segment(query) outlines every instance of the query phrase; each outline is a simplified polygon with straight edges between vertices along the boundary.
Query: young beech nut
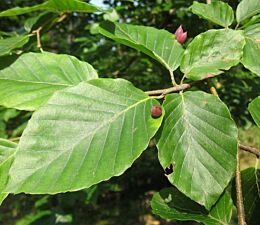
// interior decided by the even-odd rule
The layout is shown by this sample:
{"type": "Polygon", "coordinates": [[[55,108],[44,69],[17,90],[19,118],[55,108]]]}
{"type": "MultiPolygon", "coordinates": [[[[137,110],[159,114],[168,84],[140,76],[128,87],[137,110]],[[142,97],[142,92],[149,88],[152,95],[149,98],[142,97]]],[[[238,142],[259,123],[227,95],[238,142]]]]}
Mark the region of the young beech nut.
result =
{"type": "Polygon", "coordinates": [[[153,118],[157,118],[161,116],[162,114],[162,110],[161,106],[157,105],[159,106],[153,106],[151,110],[151,115],[153,118]]]}

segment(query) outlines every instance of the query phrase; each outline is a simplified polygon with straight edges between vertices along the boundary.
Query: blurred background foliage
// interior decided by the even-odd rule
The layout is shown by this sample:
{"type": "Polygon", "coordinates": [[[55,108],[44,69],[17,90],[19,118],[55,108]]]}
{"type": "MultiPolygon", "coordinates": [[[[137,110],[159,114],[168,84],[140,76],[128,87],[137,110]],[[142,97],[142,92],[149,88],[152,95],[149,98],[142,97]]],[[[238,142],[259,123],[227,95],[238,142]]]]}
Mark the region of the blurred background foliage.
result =
{"type": "MultiPolygon", "coordinates": [[[[105,38],[97,33],[98,23],[105,19],[116,20],[124,23],[128,23],[151,26],[167,30],[173,33],[182,23],[184,30],[188,32],[188,39],[185,46],[198,34],[212,28],[219,28],[190,13],[188,8],[194,0],[142,0],[126,1],[114,0],[108,1],[104,0],[102,6],[106,8],[110,7],[116,9],[112,13],[104,15],[99,13],[86,14],[80,13],[74,13],[58,15],[50,13],[33,13],[10,18],[0,18],[0,38],[13,36],[37,29],[42,25],[41,38],[42,48],[47,51],[70,54],[93,65],[101,77],[124,78],[129,80],[141,89],[146,90],[169,87],[170,83],[168,72],[160,65],[140,52],[114,42],[105,38]]],[[[31,196],[25,195],[9,196],[0,208],[0,224],[7,225],[43,225],[66,224],[89,225],[108,225],[112,224],[129,225],[191,224],[195,223],[165,222],[152,215],[149,205],[149,200],[153,192],[169,185],[157,160],[157,152],[152,142],[150,147],[145,152],[124,175],[82,191],[51,196],[31,196]]],[[[260,130],[254,126],[246,107],[250,101],[260,94],[260,79],[239,65],[222,75],[211,80],[217,89],[221,99],[228,105],[233,117],[239,126],[241,142],[256,147],[260,147],[260,130]]],[[[14,140],[18,140],[32,113],[12,109],[0,108],[0,138],[8,138],[14,140]]],[[[39,0],[30,1],[26,0],[0,0],[0,11],[19,6],[28,6],[43,2],[39,0]]],[[[244,154],[242,166],[245,168],[254,164],[255,157],[244,154]]],[[[34,36],[25,47],[25,51],[38,51],[34,36]]],[[[201,82],[196,86],[209,93],[209,89],[206,83],[201,82]]],[[[239,2],[238,0],[226,0],[235,9],[239,2]]],[[[177,81],[181,78],[181,72],[176,70],[177,81]]],[[[93,4],[103,1],[92,0],[93,4]]]]}

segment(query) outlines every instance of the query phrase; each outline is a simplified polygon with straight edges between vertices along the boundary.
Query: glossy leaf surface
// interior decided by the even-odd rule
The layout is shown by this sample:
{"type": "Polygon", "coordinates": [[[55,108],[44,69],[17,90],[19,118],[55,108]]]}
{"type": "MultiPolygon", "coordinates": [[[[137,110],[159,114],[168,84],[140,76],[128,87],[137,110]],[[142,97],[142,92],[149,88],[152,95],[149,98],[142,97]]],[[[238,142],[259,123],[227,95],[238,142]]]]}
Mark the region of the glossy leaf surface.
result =
{"type": "Polygon", "coordinates": [[[187,78],[194,80],[200,80],[206,78],[210,74],[217,75],[223,73],[223,70],[227,70],[234,66],[238,64],[242,55],[245,42],[244,38],[241,31],[236,31],[229,29],[225,29],[221,30],[210,30],[195,37],[193,41],[190,43],[185,51],[181,64],[181,71],[185,74],[187,78]]]}
{"type": "Polygon", "coordinates": [[[231,197],[229,193],[225,192],[220,198],[217,203],[213,207],[209,213],[202,207],[198,205],[180,192],[174,188],[166,188],[154,194],[153,198],[151,202],[151,206],[154,214],[158,215],[164,219],[175,220],[179,220],[186,221],[193,220],[206,225],[212,225],[229,224],[232,214],[232,209],[233,205],[231,197]]]}
{"type": "Polygon", "coordinates": [[[172,164],[174,172],[167,176],[170,182],[176,186],[183,193],[195,201],[209,209],[217,200],[231,179],[233,175],[236,165],[237,139],[237,129],[235,124],[231,117],[227,107],[220,99],[212,95],[197,91],[195,92],[186,92],[183,94],[173,94],[167,95],[163,106],[165,110],[165,116],[158,142],[159,158],[161,165],[165,168],[172,164]]]}
{"type": "Polygon", "coordinates": [[[242,0],[239,4],[236,11],[237,22],[240,23],[249,18],[259,13],[260,13],[260,1],[258,0],[242,0]]]}
{"type": "Polygon", "coordinates": [[[193,13],[203,18],[204,19],[208,20],[223,27],[227,27],[231,25],[234,19],[234,15],[233,10],[228,4],[220,1],[212,2],[211,4],[207,4],[201,3],[195,1],[191,7],[190,8],[193,13]]]}
{"type": "Polygon", "coordinates": [[[83,81],[97,78],[98,76],[96,72],[92,66],[85,62],[80,61],[73,56],[65,55],[60,55],[46,52],[44,53],[26,53],[17,58],[9,58],[0,61],[0,67],[6,67],[0,71],[0,95],[2,96],[0,100],[0,105],[25,110],[35,110],[51,96],[55,91],[63,89],[67,87],[73,86],[83,81]]]}
{"type": "Polygon", "coordinates": [[[26,36],[21,36],[5,38],[6,39],[0,39],[0,56],[6,55],[10,54],[13,50],[23,47],[29,40],[30,35],[24,35],[26,36]]]}
{"type": "Polygon", "coordinates": [[[97,79],[81,83],[74,87],[65,89],[56,93],[37,111],[33,115],[21,138],[15,160],[10,171],[10,181],[7,190],[13,193],[54,193],[79,190],[121,174],[134,162],[147,147],[150,140],[160,126],[163,116],[155,119],[151,115],[151,109],[153,105],[160,105],[157,101],[151,98],[127,81],[120,79],[109,79],[97,79]]]}
{"type": "Polygon", "coordinates": [[[158,61],[168,69],[171,70],[175,70],[179,66],[181,58],[182,58],[183,50],[182,46],[176,41],[174,35],[165,30],[161,30],[151,27],[133,25],[117,23],[115,22],[105,21],[100,24],[100,28],[99,30],[101,34],[118,42],[133,48],[142,52],[148,55],[158,61]]]}

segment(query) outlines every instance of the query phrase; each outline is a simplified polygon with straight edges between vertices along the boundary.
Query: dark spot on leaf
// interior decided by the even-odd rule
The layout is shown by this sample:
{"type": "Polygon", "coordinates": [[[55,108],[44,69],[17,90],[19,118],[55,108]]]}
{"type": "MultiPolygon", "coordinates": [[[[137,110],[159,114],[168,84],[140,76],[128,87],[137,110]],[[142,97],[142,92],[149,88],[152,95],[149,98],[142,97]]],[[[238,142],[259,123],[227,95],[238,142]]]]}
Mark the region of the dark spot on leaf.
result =
{"type": "Polygon", "coordinates": [[[171,165],[167,167],[164,169],[166,175],[171,175],[169,174],[173,173],[173,164],[169,164],[171,165]]]}

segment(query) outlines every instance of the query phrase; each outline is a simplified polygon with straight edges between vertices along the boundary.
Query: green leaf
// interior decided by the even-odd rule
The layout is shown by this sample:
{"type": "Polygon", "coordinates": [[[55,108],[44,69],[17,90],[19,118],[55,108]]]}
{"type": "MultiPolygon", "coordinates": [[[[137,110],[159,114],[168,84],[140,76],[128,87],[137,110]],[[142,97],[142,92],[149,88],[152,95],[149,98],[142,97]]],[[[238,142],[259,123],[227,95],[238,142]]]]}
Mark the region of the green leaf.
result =
{"type": "Polygon", "coordinates": [[[40,4],[29,7],[24,7],[22,8],[18,7],[7,10],[0,13],[0,17],[6,17],[19,15],[29,13],[35,11],[41,10],[59,12],[104,12],[108,11],[87,3],[80,0],[61,0],[63,1],[57,0],[50,0],[40,4]]]}
{"type": "Polygon", "coordinates": [[[28,42],[31,35],[23,35],[25,36],[9,37],[11,38],[0,39],[0,56],[7,55],[11,53],[14,50],[22,47],[28,42]]]}
{"type": "Polygon", "coordinates": [[[49,0],[48,3],[48,7],[55,10],[59,12],[89,12],[87,13],[96,12],[106,12],[110,10],[104,10],[100,8],[85,2],[81,0],[49,0]]]}
{"type": "MultiPolygon", "coordinates": [[[[80,61],[73,56],[56,54],[44,52],[45,53],[30,53],[24,54],[19,57],[10,65],[0,71],[0,95],[2,96],[0,99],[0,105],[24,110],[34,110],[48,100],[48,99],[55,91],[63,89],[67,87],[73,86],[83,81],[97,78],[98,76],[92,66],[85,62],[80,61]]],[[[0,67],[4,67],[6,64],[6,60],[0,60],[0,67]]]]}
{"type": "Polygon", "coordinates": [[[164,168],[173,165],[173,173],[168,176],[169,181],[177,187],[182,192],[193,200],[204,206],[208,209],[215,203],[231,179],[236,167],[237,139],[237,129],[225,104],[217,97],[200,91],[194,92],[186,92],[183,94],[171,94],[166,96],[166,100],[163,104],[165,111],[165,119],[161,131],[158,144],[159,156],[159,161],[164,168]]]}
{"type": "Polygon", "coordinates": [[[1,179],[0,186],[0,206],[4,200],[7,196],[8,194],[3,192],[6,187],[6,186],[8,179],[8,175],[10,167],[13,161],[15,152],[17,145],[16,143],[3,139],[0,138],[0,181],[1,179]]]}
{"type": "Polygon", "coordinates": [[[260,51],[260,24],[256,24],[248,27],[244,30],[244,34],[246,38],[246,44],[243,51],[243,57],[241,61],[242,64],[248,69],[257,75],[260,76],[260,57],[259,59],[260,51]]]}
{"type": "MultiPolygon", "coordinates": [[[[44,22],[45,21],[49,18],[52,18],[53,17],[52,13],[46,11],[41,13],[40,13],[37,15],[33,17],[28,18],[24,23],[24,27],[27,32],[31,32],[34,27],[35,27],[38,22],[44,18],[44,22]]],[[[58,16],[58,14],[54,14],[57,16],[58,16]]],[[[39,25],[38,27],[40,27],[39,25]]]]}
{"type": "Polygon", "coordinates": [[[159,192],[155,193],[152,199],[151,204],[152,209],[154,214],[158,215],[164,219],[174,220],[178,220],[187,221],[192,220],[208,225],[212,225],[229,224],[231,219],[232,213],[232,209],[233,205],[231,197],[229,193],[225,192],[224,193],[213,207],[209,213],[206,212],[204,208],[198,205],[194,202],[188,198],[176,189],[174,188],[168,188],[162,190],[159,192]]]}
{"type": "Polygon", "coordinates": [[[230,26],[232,23],[234,19],[234,16],[233,9],[226,3],[219,1],[210,3],[212,4],[208,4],[200,3],[195,1],[191,7],[190,8],[193,13],[203,18],[221,26],[226,27],[230,26]]]}
{"type": "Polygon", "coordinates": [[[243,51],[243,58],[241,59],[241,63],[248,69],[257,75],[260,76],[260,56],[259,58],[260,52],[260,42],[258,42],[252,39],[246,38],[246,44],[243,51]]]}
{"type": "Polygon", "coordinates": [[[36,5],[30,7],[26,7],[20,8],[22,7],[17,7],[0,12],[0,17],[7,17],[19,15],[28,13],[40,10],[44,10],[48,8],[48,6],[49,2],[44,2],[44,3],[36,5]]]}
{"type": "Polygon", "coordinates": [[[258,127],[260,127],[260,96],[259,96],[256,98],[250,103],[248,108],[250,113],[258,127]]]}
{"type": "Polygon", "coordinates": [[[237,8],[236,13],[237,22],[240,23],[249,18],[259,13],[260,13],[260,1],[258,0],[242,0],[239,4],[237,8]]]}
{"type": "Polygon", "coordinates": [[[258,169],[253,168],[249,168],[247,169],[242,171],[241,174],[242,191],[243,195],[245,212],[246,213],[246,217],[247,224],[254,225],[259,225],[260,223],[260,219],[259,215],[260,209],[260,170],[258,169]]]}
{"type": "Polygon", "coordinates": [[[181,64],[181,70],[187,78],[194,80],[200,80],[206,78],[210,74],[216,75],[221,74],[223,70],[227,70],[234,66],[238,64],[242,55],[245,42],[244,38],[241,31],[236,31],[229,29],[223,29],[221,30],[210,30],[195,37],[193,41],[190,43],[185,51],[181,64]]]}
{"type": "Polygon", "coordinates": [[[260,23],[256,24],[255,24],[247,27],[244,31],[245,36],[254,40],[257,42],[257,41],[260,42],[260,23]]]}
{"type": "Polygon", "coordinates": [[[54,193],[79,190],[100,182],[122,174],[140,155],[145,150],[161,123],[163,116],[157,119],[151,118],[151,106],[160,104],[124,79],[106,79],[97,79],[81,83],[74,87],[65,89],[56,93],[37,111],[33,115],[21,138],[15,160],[10,171],[10,178],[7,191],[17,193],[54,193]]]}
{"type": "Polygon", "coordinates": [[[153,27],[141,26],[125,24],[116,23],[116,22],[105,21],[100,24],[99,30],[101,34],[118,42],[133,48],[142,52],[148,55],[156,60],[166,67],[169,70],[174,70],[180,65],[180,61],[182,57],[183,51],[182,47],[175,39],[174,35],[165,30],[159,30],[153,27]]]}

